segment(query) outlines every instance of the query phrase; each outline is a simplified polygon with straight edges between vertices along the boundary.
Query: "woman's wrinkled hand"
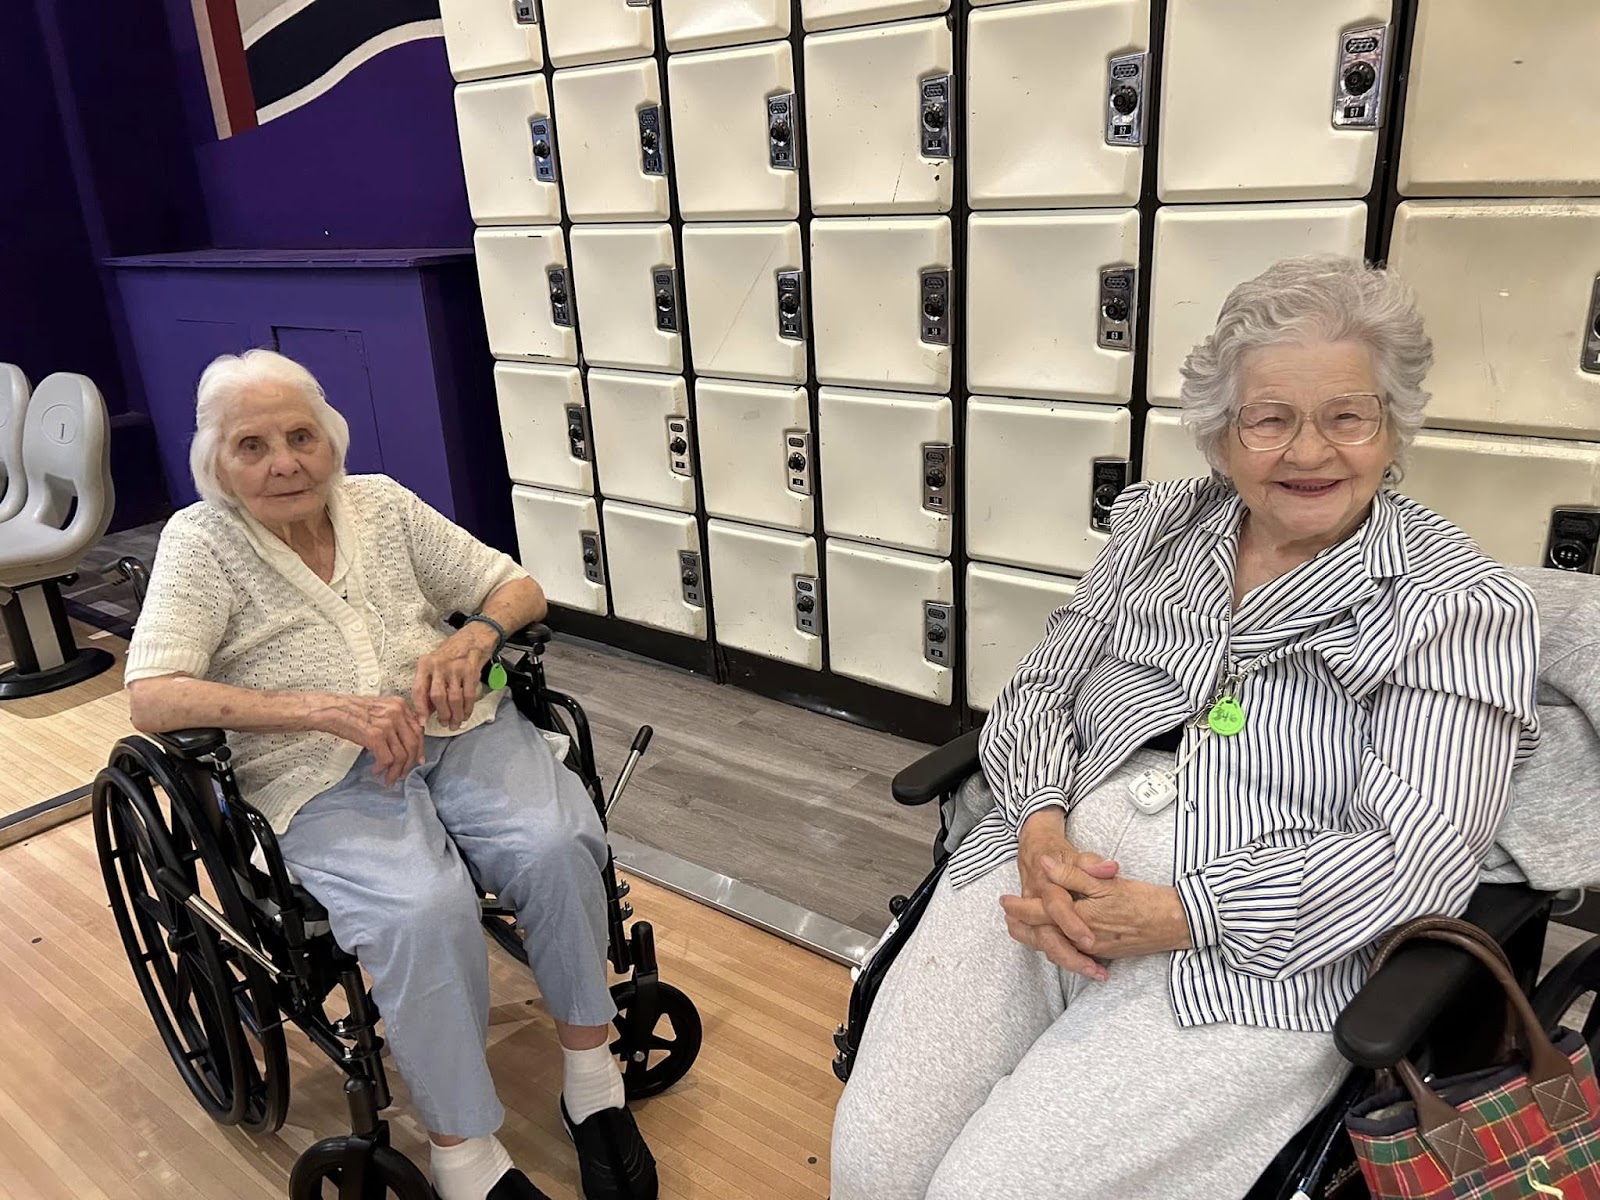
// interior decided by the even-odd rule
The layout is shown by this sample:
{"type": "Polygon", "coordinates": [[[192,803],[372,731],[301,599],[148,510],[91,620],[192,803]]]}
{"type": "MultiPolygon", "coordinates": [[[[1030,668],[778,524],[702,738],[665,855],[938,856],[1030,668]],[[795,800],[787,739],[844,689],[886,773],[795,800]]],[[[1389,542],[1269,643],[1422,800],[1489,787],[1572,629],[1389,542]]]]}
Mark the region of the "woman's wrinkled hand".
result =
{"type": "MultiPolygon", "coordinates": [[[[1096,957],[1111,960],[1186,949],[1193,945],[1187,917],[1176,888],[1125,877],[1072,882],[1077,913],[1093,934],[1096,957]]],[[[1057,870],[1051,874],[1064,880],[1067,873],[1057,870]]]]}
{"type": "Polygon", "coordinates": [[[389,696],[377,697],[346,695],[333,695],[313,715],[314,727],[360,746],[370,752],[375,759],[374,776],[383,780],[386,787],[392,787],[411,770],[425,760],[423,721],[404,697],[389,696]]]}
{"type": "Polygon", "coordinates": [[[1096,981],[1105,981],[1106,969],[1090,955],[1096,951],[1096,934],[1078,911],[1074,892],[1116,877],[1117,863],[1077,850],[1064,834],[1064,815],[1058,808],[1035,814],[1024,825],[1019,838],[1018,866],[1022,881],[1022,895],[1001,897],[1009,934],[1017,941],[1043,954],[1053,964],[1096,981]]]}
{"type": "Polygon", "coordinates": [[[466,720],[478,698],[482,672],[493,651],[496,640],[495,633],[479,622],[466,626],[419,659],[412,694],[412,705],[425,723],[430,714],[437,714],[441,724],[454,731],[466,720]]]}

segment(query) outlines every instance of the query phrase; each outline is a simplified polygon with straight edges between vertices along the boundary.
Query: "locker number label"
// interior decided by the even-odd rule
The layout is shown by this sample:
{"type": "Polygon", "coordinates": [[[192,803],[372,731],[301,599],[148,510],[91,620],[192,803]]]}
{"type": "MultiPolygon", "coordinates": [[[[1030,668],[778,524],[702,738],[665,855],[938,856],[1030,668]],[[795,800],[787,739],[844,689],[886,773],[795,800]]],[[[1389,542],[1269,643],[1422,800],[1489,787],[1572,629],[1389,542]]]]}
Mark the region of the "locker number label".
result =
{"type": "Polygon", "coordinates": [[[923,496],[922,505],[924,510],[942,516],[951,515],[951,447],[947,444],[925,444],[922,449],[923,485],[923,496]]]}
{"type": "Polygon", "coordinates": [[[667,448],[669,453],[669,466],[672,473],[685,477],[692,477],[693,473],[689,420],[686,416],[672,415],[666,421],[667,448]]]}
{"type": "Polygon", "coordinates": [[[665,332],[679,332],[676,272],[671,268],[657,268],[652,271],[652,281],[656,329],[665,332]]]}
{"type": "Polygon", "coordinates": [[[571,457],[578,461],[589,461],[589,440],[585,410],[581,404],[570,404],[565,407],[567,434],[571,457]]]}
{"type": "Polygon", "coordinates": [[[820,637],[822,633],[822,613],[820,601],[820,588],[817,578],[812,576],[795,576],[794,581],[794,611],[796,628],[803,633],[820,637]]]}
{"type": "Polygon", "coordinates": [[[924,601],[924,655],[926,660],[940,666],[950,666],[952,653],[952,607],[944,602],[924,601]]]}
{"type": "Polygon", "coordinates": [[[529,124],[536,179],[544,184],[558,182],[555,154],[554,129],[553,118],[546,116],[531,117],[529,124]]]}
{"type": "Polygon", "coordinates": [[[699,552],[691,551],[679,551],[680,577],[683,599],[686,604],[697,608],[704,607],[704,581],[699,552]]]}
{"type": "Polygon", "coordinates": [[[1600,275],[1594,281],[1591,296],[1591,301],[1586,318],[1583,343],[1584,348],[1580,365],[1581,369],[1591,373],[1600,374],[1600,275]]]}
{"type": "Polygon", "coordinates": [[[1120,266],[1104,268],[1100,271],[1099,302],[1097,344],[1101,348],[1124,351],[1133,351],[1137,298],[1137,268],[1120,266]]]}
{"type": "Polygon", "coordinates": [[[520,25],[536,25],[538,21],[538,11],[536,0],[512,0],[512,5],[515,22],[520,25]]]}
{"type": "Polygon", "coordinates": [[[952,273],[949,269],[931,268],[922,270],[920,278],[920,336],[921,342],[948,347],[951,343],[951,296],[952,273]]]}
{"type": "Polygon", "coordinates": [[[797,170],[796,141],[797,106],[795,93],[791,92],[767,97],[766,101],[769,137],[769,161],[772,168],[783,170],[797,170]]]}
{"type": "Polygon", "coordinates": [[[564,267],[550,267],[547,272],[547,282],[550,299],[552,320],[555,325],[567,328],[573,327],[570,281],[568,270],[564,267]]]}
{"type": "Polygon", "coordinates": [[[1146,54],[1141,52],[1110,58],[1108,65],[1105,142],[1114,146],[1135,147],[1144,145],[1145,135],[1146,54]]]}
{"type": "Polygon", "coordinates": [[[799,270],[781,270],[776,273],[779,336],[784,339],[800,341],[805,338],[803,288],[803,272],[799,270]]]}
{"type": "Polygon", "coordinates": [[[605,581],[599,536],[596,531],[580,531],[580,547],[585,579],[594,584],[603,585],[605,581]]]}
{"type": "Polygon", "coordinates": [[[1096,531],[1105,533],[1110,531],[1110,514],[1117,498],[1127,485],[1130,471],[1130,462],[1120,459],[1096,459],[1092,466],[1090,506],[1090,525],[1096,531]]]}
{"type": "Polygon", "coordinates": [[[660,176],[665,175],[665,160],[663,146],[663,125],[660,105],[652,105],[639,110],[638,117],[642,172],[647,175],[660,176]]]}
{"type": "Polygon", "coordinates": [[[920,107],[921,153],[924,158],[947,159],[952,156],[951,108],[953,76],[943,75],[926,78],[920,81],[919,103],[920,107]]]}
{"type": "Polygon", "coordinates": [[[1380,25],[1344,31],[1340,36],[1331,118],[1335,129],[1377,129],[1381,122],[1384,93],[1384,68],[1387,27],[1380,25]]]}
{"type": "Polygon", "coordinates": [[[810,434],[804,430],[785,430],[783,437],[783,449],[787,487],[792,493],[803,496],[811,496],[812,490],[810,434]]]}
{"type": "Polygon", "coordinates": [[[1557,508],[1552,514],[1544,561],[1545,567],[1580,573],[1593,573],[1600,544],[1600,509],[1589,507],[1557,508]]]}

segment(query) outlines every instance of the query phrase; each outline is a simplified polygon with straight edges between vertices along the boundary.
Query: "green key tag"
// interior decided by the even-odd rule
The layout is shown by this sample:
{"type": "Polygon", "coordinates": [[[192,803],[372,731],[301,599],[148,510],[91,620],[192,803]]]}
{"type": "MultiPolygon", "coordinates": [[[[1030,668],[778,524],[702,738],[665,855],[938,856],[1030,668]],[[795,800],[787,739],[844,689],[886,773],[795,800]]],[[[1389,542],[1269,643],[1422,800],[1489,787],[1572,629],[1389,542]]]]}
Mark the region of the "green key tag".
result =
{"type": "Polygon", "coordinates": [[[487,681],[490,690],[500,690],[506,687],[508,678],[506,670],[502,663],[497,661],[490,668],[487,681]]]}
{"type": "Polygon", "coordinates": [[[1215,703],[1208,713],[1207,722],[1210,729],[1218,735],[1232,736],[1244,729],[1246,718],[1244,711],[1238,702],[1232,696],[1224,696],[1215,703]]]}

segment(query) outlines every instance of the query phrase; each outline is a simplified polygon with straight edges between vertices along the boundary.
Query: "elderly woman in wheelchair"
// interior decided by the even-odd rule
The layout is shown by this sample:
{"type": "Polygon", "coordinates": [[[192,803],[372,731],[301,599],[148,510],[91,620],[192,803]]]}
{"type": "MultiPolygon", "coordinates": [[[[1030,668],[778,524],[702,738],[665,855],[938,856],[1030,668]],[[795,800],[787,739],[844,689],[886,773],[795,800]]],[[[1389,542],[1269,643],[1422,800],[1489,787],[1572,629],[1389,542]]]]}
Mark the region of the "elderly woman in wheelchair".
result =
{"type": "Polygon", "coordinates": [[[1339,1087],[1346,1073],[1330,1031],[1361,985],[1376,938],[1411,916],[1465,908],[1507,805],[1512,766],[1535,748],[1537,623],[1530,592],[1445,520],[1389,490],[1421,421],[1432,346],[1400,281],[1351,259],[1286,260],[1235,289],[1184,367],[1184,419],[1214,469],[1213,478],[1129,487],[1114,506],[1109,541],[1069,606],[1056,612],[988,716],[978,746],[994,809],[961,841],[877,992],[833,1130],[833,1200],[1014,1197],[1237,1200],[1339,1087]]]}
{"type": "Polygon", "coordinates": [[[176,514],[164,531],[127,663],[133,723],[148,734],[209,725],[229,730],[232,774],[244,799],[270,822],[284,865],[326,910],[333,937],[369,971],[392,1051],[431,1139],[431,1182],[441,1200],[509,1200],[540,1195],[494,1135],[505,1117],[484,1057],[490,997],[478,888],[494,894],[526,932],[527,959],[556,1027],[564,1058],[560,1114],[576,1146],[584,1192],[589,1197],[655,1197],[655,1164],[627,1107],[622,1076],[608,1044],[617,1010],[606,980],[608,849],[599,813],[581,778],[561,765],[538,730],[481,680],[513,632],[542,618],[547,608],[539,584],[508,557],[485,546],[387,477],[344,475],[348,427],[306,369],[270,351],[216,359],[200,380],[191,467],[203,501],[176,514]],[[447,637],[440,620],[455,609],[472,615],[447,637]]]}

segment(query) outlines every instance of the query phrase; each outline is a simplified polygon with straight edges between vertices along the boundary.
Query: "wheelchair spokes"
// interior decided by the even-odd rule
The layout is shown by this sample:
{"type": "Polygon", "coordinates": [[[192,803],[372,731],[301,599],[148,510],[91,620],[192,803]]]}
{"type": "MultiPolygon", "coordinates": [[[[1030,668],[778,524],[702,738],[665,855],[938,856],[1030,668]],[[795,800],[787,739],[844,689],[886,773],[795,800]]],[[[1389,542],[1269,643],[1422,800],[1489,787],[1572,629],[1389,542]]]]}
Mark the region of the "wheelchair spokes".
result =
{"type": "Polygon", "coordinates": [[[433,1190],[420,1169],[402,1154],[383,1142],[367,1143],[360,1138],[329,1138],[314,1145],[297,1159],[291,1175],[289,1194],[292,1200],[409,1200],[433,1200],[433,1190]]]}
{"type": "Polygon", "coordinates": [[[609,1047],[621,1059],[626,1093],[630,1101],[660,1094],[682,1079],[698,1056],[703,1037],[702,1023],[696,1007],[686,994],[669,984],[654,982],[654,1014],[638,1012],[641,998],[638,982],[630,980],[614,985],[611,992],[619,1010],[614,1022],[620,1036],[609,1047]]]}

